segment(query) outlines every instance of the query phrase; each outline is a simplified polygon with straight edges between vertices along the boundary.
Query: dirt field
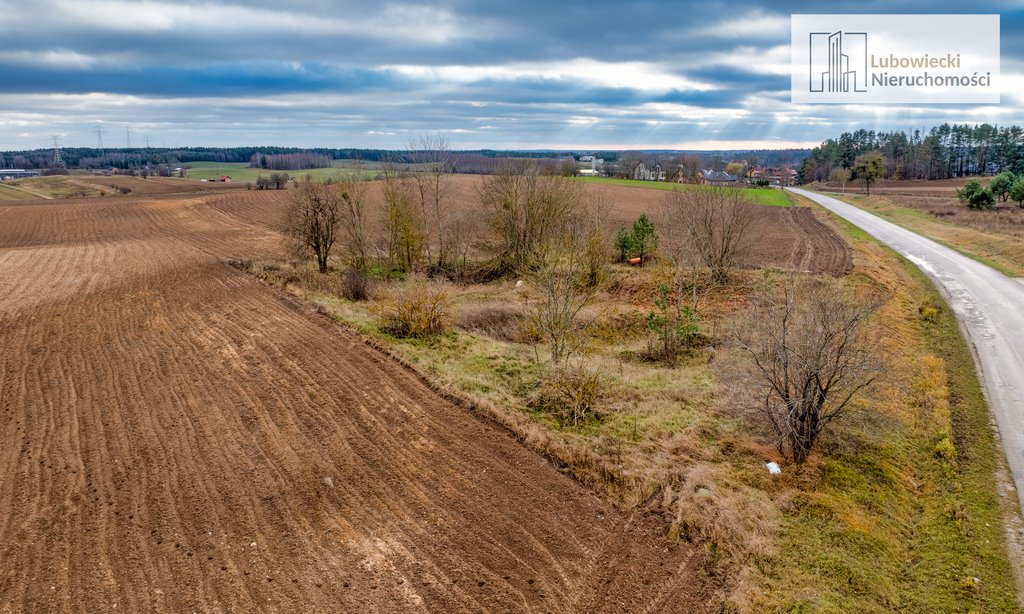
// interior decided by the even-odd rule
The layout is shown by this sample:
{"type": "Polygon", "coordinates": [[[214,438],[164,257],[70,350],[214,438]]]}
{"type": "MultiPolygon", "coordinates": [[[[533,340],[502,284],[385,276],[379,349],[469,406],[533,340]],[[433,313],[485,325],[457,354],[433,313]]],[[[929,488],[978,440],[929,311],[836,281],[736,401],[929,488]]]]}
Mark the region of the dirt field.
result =
{"type": "MultiPolygon", "coordinates": [[[[1003,202],[997,201],[995,208],[989,211],[972,211],[956,199],[956,190],[962,187],[968,178],[933,181],[886,181],[872,188],[872,196],[881,196],[896,205],[924,213],[941,222],[955,226],[1016,237],[1024,237],[1024,210],[1014,201],[1003,202]]],[[[847,185],[847,196],[856,197],[863,194],[863,188],[847,185]]],[[[837,187],[822,183],[822,189],[829,191],[839,191],[837,187]]],[[[987,185],[991,178],[986,176],[980,180],[987,185]]]]}
{"type": "MultiPolygon", "coordinates": [[[[852,270],[851,252],[845,241],[830,228],[817,220],[811,209],[802,207],[787,208],[763,206],[758,208],[759,218],[755,224],[758,239],[743,263],[750,268],[774,267],[819,273],[844,274],[852,270]]],[[[266,191],[262,192],[236,192],[222,195],[209,201],[215,208],[245,223],[254,223],[264,228],[280,230],[283,218],[282,212],[288,197],[288,191],[266,191]]],[[[667,195],[664,190],[607,185],[589,184],[587,189],[603,198],[609,205],[611,222],[625,226],[631,225],[641,214],[648,213],[656,223],[660,220],[662,207],[667,195]]],[[[462,211],[479,209],[478,189],[482,178],[478,176],[456,175],[451,197],[453,209],[462,211]]],[[[381,191],[377,183],[370,183],[369,194],[378,210],[383,207],[381,191]]],[[[371,219],[371,223],[381,234],[380,219],[371,219]]]]}
{"type": "Polygon", "coordinates": [[[0,502],[0,612],[116,611],[381,611],[714,611],[721,588],[703,574],[697,549],[663,541],[664,526],[649,517],[620,513],[499,430],[435,395],[416,378],[333,323],[225,263],[228,259],[280,253],[281,241],[254,207],[225,214],[205,201],[233,196],[130,195],[104,198],[4,203],[0,208],[0,502]]]}
{"type": "Polygon", "coordinates": [[[111,176],[107,177],[97,176],[95,177],[82,177],[81,181],[116,189],[123,186],[131,189],[131,194],[139,195],[162,194],[174,194],[228,190],[238,190],[240,186],[229,183],[209,182],[200,182],[170,177],[151,177],[144,179],[139,177],[123,176],[111,176]]]}

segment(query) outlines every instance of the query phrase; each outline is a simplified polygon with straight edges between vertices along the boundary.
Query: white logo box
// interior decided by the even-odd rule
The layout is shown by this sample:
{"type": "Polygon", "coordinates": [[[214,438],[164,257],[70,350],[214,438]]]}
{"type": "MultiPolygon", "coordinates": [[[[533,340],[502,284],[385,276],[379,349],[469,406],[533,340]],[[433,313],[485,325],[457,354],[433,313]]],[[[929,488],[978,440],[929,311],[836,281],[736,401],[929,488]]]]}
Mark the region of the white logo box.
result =
{"type": "Polygon", "coordinates": [[[1000,100],[1000,15],[888,15],[878,14],[838,15],[791,15],[792,72],[791,97],[793,103],[876,104],[892,103],[913,104],[998,104],[1000,100]]]}

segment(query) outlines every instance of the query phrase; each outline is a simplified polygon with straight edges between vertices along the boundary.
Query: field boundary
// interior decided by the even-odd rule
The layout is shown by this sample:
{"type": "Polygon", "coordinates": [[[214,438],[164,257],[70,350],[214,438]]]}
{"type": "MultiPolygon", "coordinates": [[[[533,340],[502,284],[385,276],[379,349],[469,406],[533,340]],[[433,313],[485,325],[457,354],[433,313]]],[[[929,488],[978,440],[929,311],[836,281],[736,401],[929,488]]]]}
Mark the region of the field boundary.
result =
{"type": "Polygon", "coordinates": [[[630,506],[602,494],[609,489],[597,488],[600,484],[593,476],[599,476],[604,483],[619,484],[624,480],[614,466],[604,462],[589,450],[560,441],[545,428],[530,428],[533,424],[528,417],[518,412],[504,410],[486,399],[478,398],[439,382],[425,373],[415,364],[380,340],[356,327],[314,300],[298,295],[246,269],[244,263],[237,261],[228,261],[229,265],[257,279],[263,284],[321,317],[329,321],[387,358],[394,361],[442,398],[468,411],[474,416],[502,429],[528,450],[542,457],[562,472],[621,510],[638,510],[648,508],[645,504],[630,506]],[[576,466],[562,459],[560,451],[577,459],[576,466]],[[590,470],[590,474],[579,470],[590,470]]]}
{"type": "MultiPolygon", "coordinates": [[[[922,335],[930,351],[943,358],[947,381],[950,389],[949,402],[957,448],[966,444],[972,451],[971,458],[982,458],[981,465],[991,464],[991,476],[981,487],[994,500],[1002,526],[1003,540],[1015,584],[1018,607],[1024,612],[1024,515],[1016,496],[1007,496],[1006,491],[1014,488],[999,430],[992,413],[984,386],[984,375],[981,371],[976,347],[968,338],[962,324],[950,308],[946,291],[915,265],[897,252],[854,224],[809,199],[805,199],[815,208],[825,213],[847,234],[869,240],[894,257],[903,269],[920,283],[938,307],[936,335],[922,335]],[[966,427],[965,422],[987,426],[980,437],[966,438],[957,435],[957,426],[966,427]],[[965,369],[964,362],[969,362],[969,368],[965,369]]],[[[986,264],[971,254],[955,249],[960,253],[986,264]]],[[[909,231],[917,233],[914,229],[898,224],[909,231]]]]}
{"type": "MultiPolygon", "coordinates": [[[[877,212],[862,207],[848,198],[846,194],[827,192],[819,190],[809,190],[838,200],[877,216],[905,229],[920,235],[938,243],[986,266],[990,267],[1011,278],[1024,278],[1024,272],[1008,266],[953,242],[934,236],[908,224],[903,220],[893,216],[881,215],[877,212]]],[[[895,202],[884,194],[876,194],[875,197],[883,199],[891,206],[904,211],[929,217],[928,222],[943,225],[955,230],[976,232],[980,234],[997,234],[970,227],[951,224],[928,214],[895,202]]]]}
{"type": "MultiPolygon", "coordinates": [[[[583,183],[610,185],[633,188],[652,189],[665,191],[690,190],[699,188],[703,184],[690,184],[664,181],[662,182],[622,179],[603,177],[574,177],[573,180],[583,183]]],[[[759,188],[732,186],[724,186],[730,189],[737,189],[741,191],[757,204],[768,206],[792,207],[792,202],[783,190],[772,188],[759,188]]]]}

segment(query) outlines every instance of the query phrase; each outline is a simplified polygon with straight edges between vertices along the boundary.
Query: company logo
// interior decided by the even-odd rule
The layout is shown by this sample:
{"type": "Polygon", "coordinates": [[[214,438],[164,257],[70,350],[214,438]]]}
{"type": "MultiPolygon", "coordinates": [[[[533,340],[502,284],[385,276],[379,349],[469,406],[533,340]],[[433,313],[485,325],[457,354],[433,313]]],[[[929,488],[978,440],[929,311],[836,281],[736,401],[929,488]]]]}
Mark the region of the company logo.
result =
{"type": "Polygon", "coordinates": [[[888,103],[913,104],[954,103],[998,104],[1000,100],[1000,21],[998,15],[862,15],[792,15],[791,20],[792,64],[791,94],[793,103],[883,104],[888,103]]]}
{"type": "Polygon", "coordinates": [[[837,32],[810,32],[809,39],[810,56],[808,64],[809,70],[809,92],[867,92],[866,86],[868,71],[867,32],[837,32]]]}

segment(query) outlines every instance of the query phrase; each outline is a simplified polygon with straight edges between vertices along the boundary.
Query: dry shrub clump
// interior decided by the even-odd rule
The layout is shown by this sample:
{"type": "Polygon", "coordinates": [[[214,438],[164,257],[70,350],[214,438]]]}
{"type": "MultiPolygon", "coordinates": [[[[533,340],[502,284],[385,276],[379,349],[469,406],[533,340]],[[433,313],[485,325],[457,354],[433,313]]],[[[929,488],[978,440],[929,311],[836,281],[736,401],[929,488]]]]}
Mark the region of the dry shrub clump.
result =
{"type": "Polygon", "coordinates": [[[675,514],[670,531],[673,536],[700,540],[707,544],[712,553],[728,561],[742,562],[768,554],[772,539],[771,532],[780,525],[779,510],[764,491],[739,482],[729,474],[727,468],[706,463],[697,463],[689,468],[681,484],[665,489],[664,506],[675,514]]]}
{"type": "Polygon", "coordinates": [[[342,280],[341,293],[344,298],[354,301],[363,301],[370,298],[371,286],[371,281],[368,275],[364,272],[355,267],[351,267],[345,270],[342,280]]]}
{"type": "Polygon", "coordinates": [[[520,343],[527,341],[528,333],[525,326],[526,313],[522,306],[514,303],[501,303],[492,302],[467,305],[460,310],[457,324],[459,328],[467,331],[485,335],[493,339],[501,341],[520,343]]]}
{"type": "Polygon", "coordinates": [[[383,329],[398,337],[426,338],[438,335],[448,331],[454,320],[453,296],[447,284],[416,277],[409,281],[390,290],[382,299],[377,309],[383,329]]]}
{"type": "Polygon", "coordinates": [[[531,404],[555,415],[562,424],[571,424],[575,427],[583,420],[600,416],[600,404],[608,392],[602,376],[599,372],[580,365],[566,364],[548,369],[540,381],[531,398],[531,404]]]}

